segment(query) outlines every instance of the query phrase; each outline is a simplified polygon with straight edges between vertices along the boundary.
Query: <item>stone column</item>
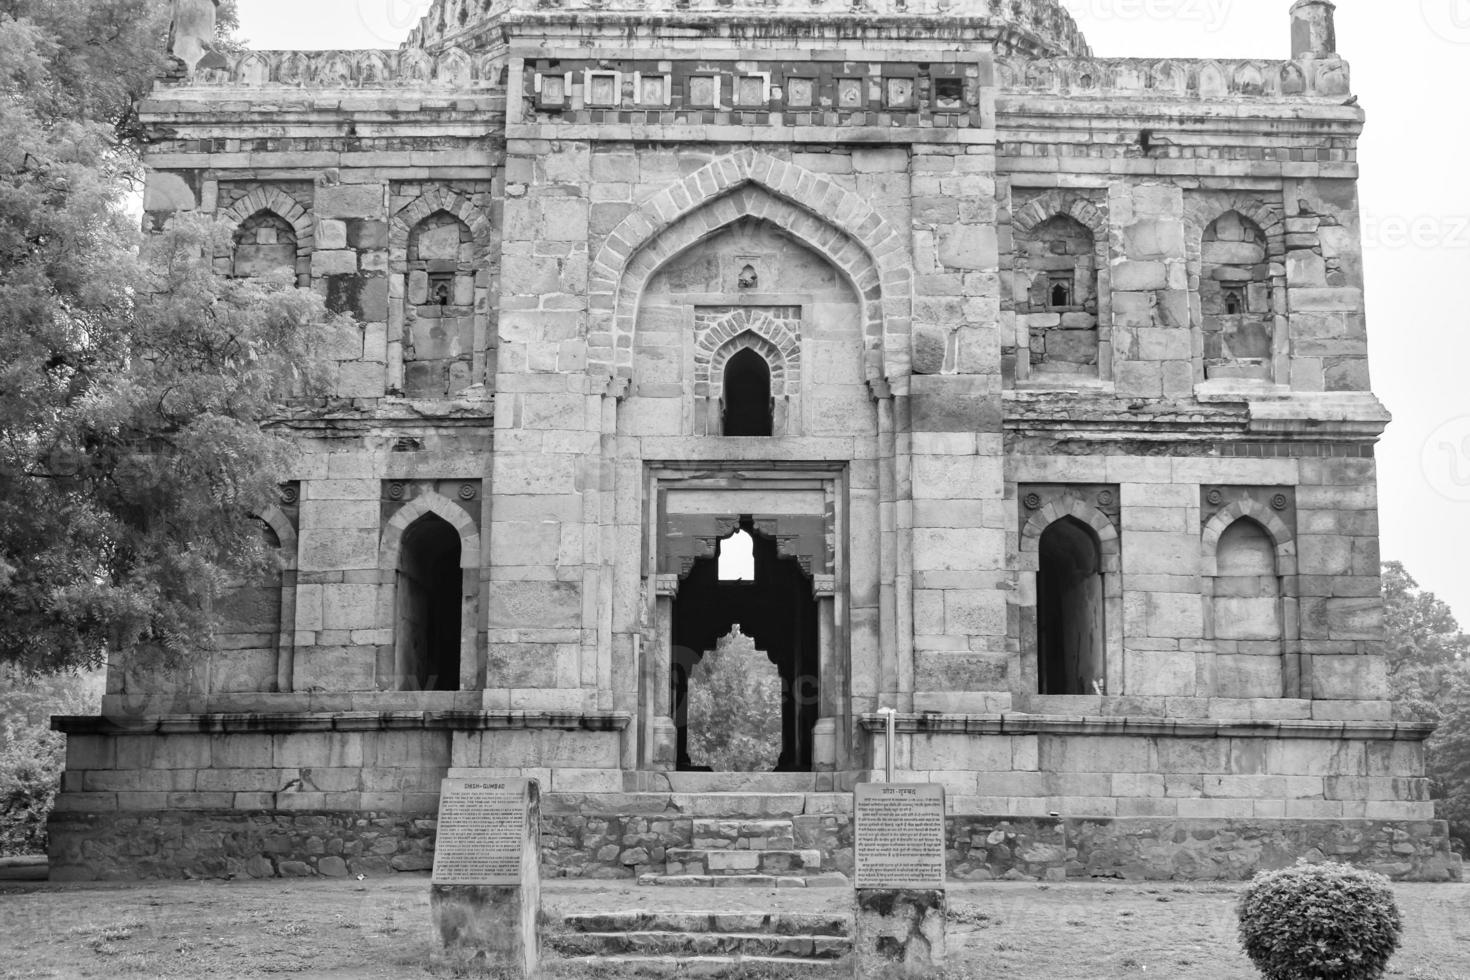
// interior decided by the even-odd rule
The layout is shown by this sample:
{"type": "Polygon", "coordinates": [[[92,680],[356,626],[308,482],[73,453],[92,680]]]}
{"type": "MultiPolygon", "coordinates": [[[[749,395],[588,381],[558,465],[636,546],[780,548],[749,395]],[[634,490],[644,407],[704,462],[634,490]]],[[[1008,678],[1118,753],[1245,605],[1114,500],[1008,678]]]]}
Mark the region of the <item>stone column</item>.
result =
{"type": "Polygon", "coordinates": [[[865,710],[876,710],[895,698],[900,689],[899,668],[897,657],[898,642],[896,581],[898,568],[897,552],[895,446],[894,399],[889,385],[882,381],[869,381],[878,410],[879,487],[878,491],[879,527],[879,644],[878,669],[868,681],[870,688],[861,692],[873,698],[865,710]]]}
{"type": "Polygon", "coordinates": [[[1327,0],[1296,0],[1290,11],[1292,22],[1291,33],[1292,59],[1337,57],[1334,16],[1335,4],[1327,0]]]}
{"type": "Polygon", "coordinates": [[[678,585],[677,575],[660,575],[657,579],[656,618],[655,627],[656,645],[647,658],[647,684],[643,694],[649,715],[649,726],[645,734],[645,758],[642,763],[648,769],[665,771],[674,769],[677,762],[677,730],[673,716],[671,678],[673,647],[673,604],[678,585]]]}
{"type": "Polygon", "coordinates": [[[814,583],[817,609],[820,689],[819,698],[819,717],[812,731],[814,769],[820,773],[832,773],[837,767],[837,735],[844,697],[846,671],[837,650],[837,631],[835,627],[835,583],[832,576],[819,575],[814,583]]]}

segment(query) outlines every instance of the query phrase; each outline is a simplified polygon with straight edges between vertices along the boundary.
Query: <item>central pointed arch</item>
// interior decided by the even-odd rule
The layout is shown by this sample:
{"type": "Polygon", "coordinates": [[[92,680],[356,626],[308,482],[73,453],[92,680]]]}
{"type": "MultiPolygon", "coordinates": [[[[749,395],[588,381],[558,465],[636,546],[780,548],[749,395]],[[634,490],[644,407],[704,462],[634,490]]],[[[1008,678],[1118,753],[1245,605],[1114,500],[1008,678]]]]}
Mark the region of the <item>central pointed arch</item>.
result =
{"type": "Polygon", "coordinates": [[[766,220],[828,260],[847,279],[862,306],[868,380],[891,379],[909,374],[912,277],[902,259],[903,241],[892,226],[859,195],[829,178],[751,149],[720,158],[653,196],[609,235],[594,261],[589,279],[589,373],[631,378],[637,313],[646,284],[672,258],[743,217],[766,220]]]}

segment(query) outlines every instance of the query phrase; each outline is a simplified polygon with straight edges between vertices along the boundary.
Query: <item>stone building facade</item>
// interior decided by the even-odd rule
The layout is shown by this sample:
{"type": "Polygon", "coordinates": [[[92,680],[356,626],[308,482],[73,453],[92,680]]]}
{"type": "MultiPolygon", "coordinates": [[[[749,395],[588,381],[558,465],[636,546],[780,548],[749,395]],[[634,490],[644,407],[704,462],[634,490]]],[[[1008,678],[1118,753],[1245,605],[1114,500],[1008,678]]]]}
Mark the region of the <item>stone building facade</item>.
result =
{"type": "Polygon", "coordinates": [[[188,210],[225,215],[240,231],[220,269],[310,285],[360,324],[332,339],[341,370],[336,400],[286,418],[303,452],[264,523],[280,554],[280,577],[242,592],[233,631],[182,670],[115,664],[102,718],[66,720],[69,771],[51,828],[55,875],[329,874],[427,867],[439,781],[448,775],[525,774],[542,780],[550,873],[609,876],[689,870],[716,821],[778,821],[805,872],[851,868],[848,789],[886,766],[880,707],[897,708],[896,776],[947,787],[955,876],[1236,877],[1307,854],[1337,855],[1415,879],[1459,875],[1425,789],[1422,727],[1392,721],[1383,659],[1374,445],[1389,418],[1369,387],[1356,177],[1361,124],[1326,0],[1293,5],[1289,59],[1226,61],[1099,59],[1055,0],[845,3],[440,0],[400,50],[199,54],[146,102],[149,220],[188,210]],[[695,772],[683,709],[692,665],[739,622],[783,677],[779,772],[695,772]],[[715,558],[735,534],[753,542],[754,581],[721,579],[715,558]]]}

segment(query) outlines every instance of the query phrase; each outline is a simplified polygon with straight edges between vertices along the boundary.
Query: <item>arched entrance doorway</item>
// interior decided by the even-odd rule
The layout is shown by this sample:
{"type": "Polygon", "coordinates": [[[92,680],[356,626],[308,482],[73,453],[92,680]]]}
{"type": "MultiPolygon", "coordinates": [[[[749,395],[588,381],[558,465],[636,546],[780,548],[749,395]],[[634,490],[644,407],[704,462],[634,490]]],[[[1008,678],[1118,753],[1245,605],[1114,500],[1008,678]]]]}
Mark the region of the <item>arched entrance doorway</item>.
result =
{"type": "Polygon", "coordinates": [[[461,539],[456,528],[432,512],[419,518],[404,532],[397,576],[397,653],[400,689],[417,691],[454,691],[459,689],[462,615],[461,539]]]}
{"type": "Polygon", "coordinates": [[[751,518],[745,517],[736,532],[719,543],[722,551],[735,539],[753,541],[749,577],[736,578],[722,573],[719,556],[697,560],[681,585],[673,604],[673,651],[670,680],[674,722],[677,733],[677,768],[682,771],[697,770],[689,751],[689,698],[691,674],[697,664],[736,626],[766,654],[779,672],[781,680],[781,751],[774,771],[803,772],[813,769],[812,730],[820,715],[818,611],[811,578],[796,559],[780,557],[776,541],[757,531],[751,518]]]}

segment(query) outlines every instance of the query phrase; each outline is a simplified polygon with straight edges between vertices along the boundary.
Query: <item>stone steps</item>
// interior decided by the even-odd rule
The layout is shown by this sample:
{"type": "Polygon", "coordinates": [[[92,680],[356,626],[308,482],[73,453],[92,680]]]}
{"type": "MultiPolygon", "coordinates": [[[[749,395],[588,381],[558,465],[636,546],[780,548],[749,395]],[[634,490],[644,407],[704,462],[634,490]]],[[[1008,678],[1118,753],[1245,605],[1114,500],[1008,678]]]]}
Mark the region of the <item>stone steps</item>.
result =
{"type": "Polygon", "coordinates": [[[805,876],[822,873],[822,853],[818,850],[729,850],[696,847],[692,849],[669,849],[666,853],[666,870],[669,875],[749,875],[753,874],[805,876]]]}
{"type": "Polygon", "coordinates": [[[609,967],[635,970],[637,976],[724,977],[730,968],[737,966],[800,969],[804,975],[814,977],[851,977],[851,966],[840,962],[797,957],[741,957],[703,956],[689,957],[667,956],[594,956],[571,958],[571,962],[593,967],[609,967]]]}
{"type": "Polygon", "coordinates": [[[630,911],[610,913],[581,913],[564,916],[560,929],[547,936],[546,946],[566,960],[588,965],[616,965],[636,968],[641,976],[676,970],[682,975],[738,964],[827,969],[851,954],[851,920],[848,916],[814,913],[794,914],[630,911]]]}
{"type": "Polygon", "coordinates": [[[840,873],[834,872],[805,876],[757,874],[643,874],[636,880],[639,886],[691,887],[745,887],[768,888],[809,887],[851,887],[850,879],[840,873]]]}
{"type": "Polygon", "coordinates": [[[771,850],[795,848],[795,822],[791,819],[770,819],[694,818],[692,822],[693,849],[771,850]]]}
{"type": "Polygon", "coordinates": [[[725,933],[618,932],[614,933],[576,933],[556,937],[548,944],[565,957],[612,956],[656,956],[669,955],[699,957],[719,956],[745,959],[753,958],[789,957],[803,959],[837,960],[851,951],[851,939],[844,937],[789,936],[763,934],[725,933]]]}
{"type": "Polygon", "coordinates": [[[845,914],[687,911],[683,912],[633,910],[607,913],[573,913],[562,916],[563,931],[596,933],[626,931],[659,932],[727,932],[790,935],[848,936],[851,928],[850,917],[845,914]]]}
{"type": "Polygon", "coordinates": [[[644,873],[638,877],[638,884],[683,887],[724,887],[739,886],[769,888],[847,885],[845,876],[823,871],[824,855],[820,848],[798,847],[797,819],[789,816],[759,815],[749,816],[696,817],[691,820],[690,833],[691,846],[669,848],[664,855],[664,873],[644,873]]]}

